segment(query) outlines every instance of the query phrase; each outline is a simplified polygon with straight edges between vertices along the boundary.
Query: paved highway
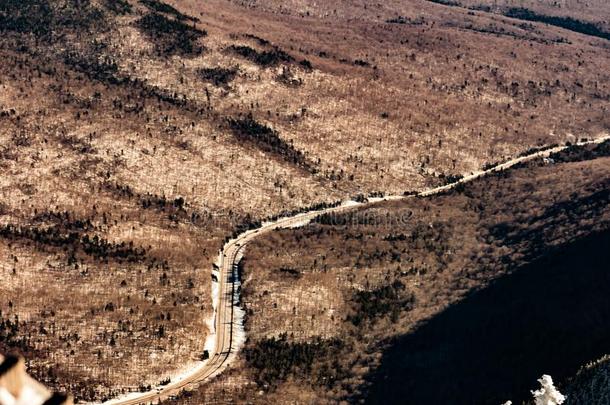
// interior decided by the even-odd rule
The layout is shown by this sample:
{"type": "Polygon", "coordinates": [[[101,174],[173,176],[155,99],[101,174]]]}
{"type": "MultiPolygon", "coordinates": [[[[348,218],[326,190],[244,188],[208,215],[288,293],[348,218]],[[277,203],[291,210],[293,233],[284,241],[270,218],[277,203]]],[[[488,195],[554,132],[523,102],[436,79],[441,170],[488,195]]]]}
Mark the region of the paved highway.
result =
{"type": "MultiPolygon", "coordinates": [[[[259,236],[279,228],[284,228],[297,226],[307,222],[324,213],[338,213],[352,209],[365,207],[384,201],[405,199],[410,197],[400,195],[369,199],[367,202],[359,203],[351,201],[338,206],[299,214],[272,222],[263,224],[260,228],[244,232],[235,239],[230,241],[224,246],[219,265],[219,292],[215,315],[215,327],[216,333],[215,348],[210,354],[210,358],[182,379],[144,393],[132,394],[128,397],[116,399],[104,404],[111,405],[133,405],[153,403],[179,394],[183,389],[206,381],[220,373],[229,365],[231,358],[235,353],[235,338],[236,332],[241,331],[242,325],[236,324],[235,311],[237,300],[236,282],[237,278],[236,269],[244,249],[248,243],[259,236]]],[[[418,194],[423,197],[438,194],[449,190],[460,184],[466,183],[494,172],[505,170],[519,163],[529,161],[539,157],[547,157],[551,154],[567,148],[566,146],[558,146],[553,148],[512,159],[491,169],[474,173],[454,183],[424,191],[418,194]]],[[[610,135],[590,141],[577,143],[581,145],[599,143],[610,139],[610,135]]]]}

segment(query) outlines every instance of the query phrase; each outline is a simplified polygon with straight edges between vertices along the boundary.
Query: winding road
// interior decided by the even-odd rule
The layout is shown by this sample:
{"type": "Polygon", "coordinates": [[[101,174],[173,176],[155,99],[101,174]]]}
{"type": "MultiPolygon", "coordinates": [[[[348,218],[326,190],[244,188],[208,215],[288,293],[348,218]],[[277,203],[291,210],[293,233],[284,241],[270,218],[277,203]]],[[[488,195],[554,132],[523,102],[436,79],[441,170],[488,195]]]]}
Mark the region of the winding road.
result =
{"type": "MultiPolygon", "coordinates": [[[[183,390],[206,381],[217,375],[227,368],[238,349],[236,335],[243,333],[241,322],[236,313],[239,309],[239,284],[237,267],[246,245],[255,238],[279,228],[287,228],[303,225],[320,215],[326,213],[339,213],[356,208],[367,207],[382,201],[399,200],[414,197],[401,195],[379,198],[372,198],[365,202],[348,201],[339,206],[301,213],[290,217],[281,218],[273,222],[264,223],[260,228],[244,232],[224,246],[218,264],[218,282],[219,291],[215,305],[214,323],[215,331],[215,342],[214,349],[210,351],[210,357],[178,380],[144,393],[136,393],[104,403],[108,405],[133,405],[153,403],[176,396],[183,390]]],[[[454,183],[420,192],[417,196],[424,197],[441,193],[494,172],[503,171],[517,164],[541,157],[547,157],[551,154],[564,150],[568,146],[559,146],[512,159],[491,169],[471,174],[454,183]]],[[[610,139],[609,135],[594,140],[580,142],[576,145],[598,144],[610,139]]]]}

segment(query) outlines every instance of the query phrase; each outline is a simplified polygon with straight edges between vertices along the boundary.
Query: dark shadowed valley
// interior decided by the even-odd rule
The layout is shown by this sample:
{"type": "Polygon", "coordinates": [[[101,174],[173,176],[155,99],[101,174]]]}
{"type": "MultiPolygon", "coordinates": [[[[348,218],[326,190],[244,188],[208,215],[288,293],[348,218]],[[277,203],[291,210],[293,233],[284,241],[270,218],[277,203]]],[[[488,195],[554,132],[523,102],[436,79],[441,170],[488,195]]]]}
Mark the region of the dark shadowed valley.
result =
{"type": "Polygon", "coordinates": [[[608,261],[606,249],[610,222],[610,23],[610,8],[605,0],[524,1],[450,0],[331,1],[289,0],[2,0],[0,8],[0,405],[57,403],[170,404],[236,403],[498,403],[601,404],[608,403],[608,261]]]}

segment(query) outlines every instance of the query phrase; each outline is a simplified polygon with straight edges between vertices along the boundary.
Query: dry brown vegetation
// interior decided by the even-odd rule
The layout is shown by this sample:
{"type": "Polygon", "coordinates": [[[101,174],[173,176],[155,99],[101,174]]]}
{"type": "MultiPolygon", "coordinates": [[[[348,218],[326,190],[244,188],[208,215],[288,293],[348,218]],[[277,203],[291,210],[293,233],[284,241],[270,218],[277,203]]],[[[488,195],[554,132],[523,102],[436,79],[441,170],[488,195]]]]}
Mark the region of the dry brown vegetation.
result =
{"type": "Polygon", "coordinates": [[[315,223],[299,229],[282,230],[258,239],[249,246],[243,265],[244,288],[242,301],[247,313],[248,341],[236,368],[210,387],[183,400],[186,404],[214,398],[210,393],[227,390],[242,400],[261,402],[277,401],[316,403],[358,399],[367,395],[369,381],[374,381],[383,354],[398,337],[415,332],[441,312],[473,295],[473,291],[483,290],[495,280],[564,246],[610,228],[609,192],[610,188],[610,144],[606,143],[593,151],[577,149],[551,157],[555,163],[541,160],[474,182],[445,195],[380,204],[372,208],[332,217],[322,215],[315,223]]]}
{"type": "MultiPolygon", "coordinates": [[[[290,54],[296,60],[307,59],[315,68],[313,73],[301,72],[302,85],[297,88],[263,85],[274,81],[274,69],[256,74],[263,80],[237,80],[234,87],[235,95],[227,100],[219,99],[214,102],[218,110],[234,106],[236,95],[244,106],[253,108],[254,114],[271,123],[275,129],[321,165],[320,170],[339,180],[353,180],[361,189],[364,184],[395,193],[424,182],[420,174],[456,173],[474,170],[487,161],[503,158],[522,150],[524,144],[563,143],[568,135],[598,134],[607,128],[607,90],[600,74],[604,69],[606,41],[543,25],[522,28],[521,22],[484,12],[468,15],[469,10],[438,5],[426,2],[390,2],[364,7],[364,2],[325,2],[314,7],[306,2],[255,2],[244,15],[241,7],[207,7],[187,1],[180,4],[221,29],[227,25],[248,27],[246,33],[253,33],[290,54]],[[409,19],[409,24],[386,23],[399,15],[409,19]],[[485,31],[489,25],[507,31],[507,36],[485,31]],[[587,112],[576,106],[582,102],[587,105],[587,112]],[[561,37],[573,43],[559,43],[561,37]]],[[[248,46],[263,50],[270,47],[247,37],[248,46]]]]}
{"type": "MultiPolygon", "coordinates": [[[[201,1],[69,0],[8,0],[0,3],[0,252],[0,312],[13,331],[17,315],[20,327],[0,348],[20,350],[27,354],[36,377],[85,399],[97,399],[164,380],[167,372],[198,358],[206,335],[205,319],[211,314],[209,268],[224,238],[235,226],[285,211],[375,191],[400,193],[438,182],[437,176],[465,173],[539,145],[595,136],[608,130],[608,41],[538,24],[528,25],[494,14],[418,1],[393,1],[370,7],[361,1],[312,3],[302,2],[256,2],[201,1]]],[[[314,333],[331,339],[342,318],[334,312],[345,308],[341,289],[311,289],[287,298],[281,309],[291,311],[297,299],[311,319],[284,317],[283,329],[304,340],[314,333]],[[328,303],[322,308],[304,305],[322,297],[328,303]]],[[[317,273],[311,281],[332,285],[343,279],[317,273]]],[[[365,282],[346,268],[342,274],[352,287],[365,282]]],[[[306,281],[289,266],[275,276],[292,277],[300,283],[306,281]]],[[[598,15],[599,2],[590,2],[581,17],[598,15]]],[[[252,319],[250,329],[265,328],[265,320],[252,319]]]]}

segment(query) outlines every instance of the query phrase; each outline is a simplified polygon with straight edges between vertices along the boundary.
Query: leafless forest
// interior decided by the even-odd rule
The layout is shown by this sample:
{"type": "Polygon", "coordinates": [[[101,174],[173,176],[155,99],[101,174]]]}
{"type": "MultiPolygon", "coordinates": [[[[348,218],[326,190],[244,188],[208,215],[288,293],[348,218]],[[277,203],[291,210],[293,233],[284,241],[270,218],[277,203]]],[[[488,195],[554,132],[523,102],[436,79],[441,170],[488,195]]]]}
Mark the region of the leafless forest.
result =
{"type": "MultiPolygon", "coordinates": [[[[607,135],[610,127],[609,10],[604,0],[528,1],[414,0],[373,3],[363,0],[323,1],[2,0],[0,10],[0,352],[22,354],[33,377],[55,390],[71,392],[78,401],[102,401],[130,391],[146,391],[201,358],[212,315],[211,268],[227,238],[268,218],[354,198],[410,193],[447,182],[529,151],[607,135]]],[[[257,402],[328,402],[366,399],[390,343],[494,280],[534,261],[551,249],[608,229],[608,144],[531,163],[440,197],[388,203],[344,216],[322,217],[302,229],[277,231],[249,245],[241,267],[248,342],[232,368],[201,389],[184,394],[183,403],[219,402],[227,398],[257,402]]]]}

